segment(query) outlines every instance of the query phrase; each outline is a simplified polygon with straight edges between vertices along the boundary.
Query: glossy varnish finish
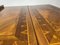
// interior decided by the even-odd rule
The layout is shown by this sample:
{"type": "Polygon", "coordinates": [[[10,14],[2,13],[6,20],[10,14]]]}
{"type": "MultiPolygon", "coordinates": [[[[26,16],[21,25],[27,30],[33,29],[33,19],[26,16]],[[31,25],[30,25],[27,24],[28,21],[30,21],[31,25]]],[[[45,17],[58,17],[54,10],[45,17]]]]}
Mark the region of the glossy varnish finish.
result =
{"type": "Polygon", "coordinates": [[[60,9],[51,5],[40,5],[42,6],[38,5],[36,6],[28,6],[14,7],[5,7],[5,9],[4,10],[0,12],[0,45],[60,45],[60,19],[59,21],[60,15],[60,9]]]}

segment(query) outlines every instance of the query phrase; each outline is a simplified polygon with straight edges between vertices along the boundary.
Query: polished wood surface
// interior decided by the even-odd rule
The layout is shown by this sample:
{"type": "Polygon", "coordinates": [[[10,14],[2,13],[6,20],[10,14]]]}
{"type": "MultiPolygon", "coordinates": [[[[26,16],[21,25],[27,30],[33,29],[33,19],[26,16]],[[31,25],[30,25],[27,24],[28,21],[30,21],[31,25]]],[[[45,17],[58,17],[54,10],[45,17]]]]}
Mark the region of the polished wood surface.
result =
{"type": "Polygon", "coordinates": [[[60,45],[60,8],[54,7],[56,6],[48,5],[38,5],[36,6],[22,6],[18,7],[20,6],[16,7],[5,7],[5,9],[4,10],[0,12],[0,45],[60,45]]]}

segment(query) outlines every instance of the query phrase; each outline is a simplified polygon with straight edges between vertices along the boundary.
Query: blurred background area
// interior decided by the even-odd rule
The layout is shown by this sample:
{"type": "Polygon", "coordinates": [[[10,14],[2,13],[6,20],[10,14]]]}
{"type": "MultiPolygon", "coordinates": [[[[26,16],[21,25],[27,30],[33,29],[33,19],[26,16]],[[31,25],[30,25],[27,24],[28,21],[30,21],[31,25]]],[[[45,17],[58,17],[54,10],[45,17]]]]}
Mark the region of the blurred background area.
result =
{"type": "Polygon", "coordinates": [[[0,5],[11,6],[28,6],[33,5],[37,5],[50,4],[60,8],[60,0],[0,0],[0,5]]]}

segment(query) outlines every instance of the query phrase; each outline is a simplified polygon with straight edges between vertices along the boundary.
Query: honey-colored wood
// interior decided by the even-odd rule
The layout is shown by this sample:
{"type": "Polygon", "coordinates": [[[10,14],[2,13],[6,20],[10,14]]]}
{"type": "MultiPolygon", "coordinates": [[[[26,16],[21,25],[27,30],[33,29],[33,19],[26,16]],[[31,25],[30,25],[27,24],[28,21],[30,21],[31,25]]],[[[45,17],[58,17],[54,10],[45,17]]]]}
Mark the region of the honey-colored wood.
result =
{"type": "Polygon", "coordinates": [[[27,6],[13,7],[5,7],[0,13],[0,45],[60,45],[60,8],[54,7],[56,6],[48,5],[37,5],[35,6],[27,6]]]}

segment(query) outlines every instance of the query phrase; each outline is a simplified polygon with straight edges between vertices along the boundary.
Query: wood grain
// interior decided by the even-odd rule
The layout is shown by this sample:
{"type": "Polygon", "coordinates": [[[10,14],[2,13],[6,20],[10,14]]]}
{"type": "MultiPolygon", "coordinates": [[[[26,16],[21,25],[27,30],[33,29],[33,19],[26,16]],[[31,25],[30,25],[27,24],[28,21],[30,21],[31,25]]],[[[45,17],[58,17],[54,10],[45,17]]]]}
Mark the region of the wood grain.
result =
{"type": "Polygon", "coordinates": [[[56,6],[48,5],[38,5],[34,6],[22,6],[18,7],[20,6],[14,7],[5,7],[5,9],[0,12],[0,45],[60,45],[60,8],[54,7],[56,6]]]}

